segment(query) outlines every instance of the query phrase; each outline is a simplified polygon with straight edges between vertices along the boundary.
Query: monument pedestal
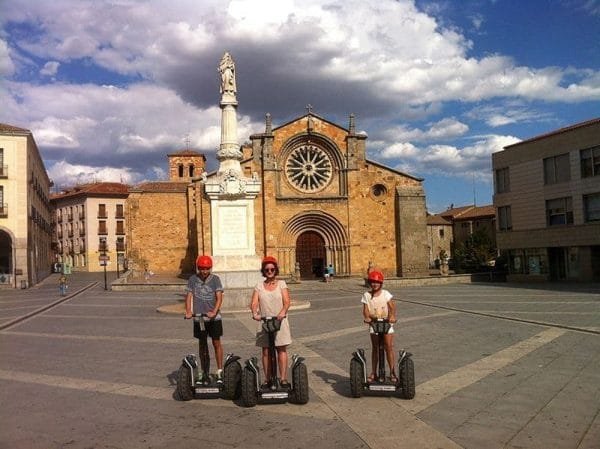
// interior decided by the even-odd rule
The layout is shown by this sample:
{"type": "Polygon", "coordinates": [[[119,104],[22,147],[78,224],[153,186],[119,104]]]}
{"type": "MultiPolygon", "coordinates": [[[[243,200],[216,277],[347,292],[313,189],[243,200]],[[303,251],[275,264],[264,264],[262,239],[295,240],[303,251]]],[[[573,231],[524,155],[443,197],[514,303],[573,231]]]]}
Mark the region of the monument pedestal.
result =
{"type": "Polygon", "coordinates": [[[263,278],[260,272],[261,258],[256,254],[255,243],[254,208],[254,199],[260,191],[260,182],[256,179],[249,179],[241,178],[237,171],[232,170],[212,180],[208,180],[205,185],[205,191],[211,201],[211,220],[213,271],[221,278],[224,288],[223,310],[245,308],[249,306],[254,288],[263,278]]]}

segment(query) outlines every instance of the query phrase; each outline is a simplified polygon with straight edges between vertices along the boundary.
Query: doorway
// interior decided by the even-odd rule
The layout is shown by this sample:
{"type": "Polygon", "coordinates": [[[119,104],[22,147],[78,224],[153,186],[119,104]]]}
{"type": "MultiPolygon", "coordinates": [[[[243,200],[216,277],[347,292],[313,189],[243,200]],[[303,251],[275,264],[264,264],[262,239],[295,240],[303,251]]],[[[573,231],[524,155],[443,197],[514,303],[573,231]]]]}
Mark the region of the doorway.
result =
{"type": "Polygon", "coordinates": [[[561,247],[555,247],[551,248],[548,248],[548,260],[549,264],[550,280],[562,280],[566,279],[566,265],[567,267],[566,258],[566,249],[561,247]]]}
{"type": "Polygon", "coordinates": [[[300,275],[302,279],[311,279],[322,278],[326,261],[326,256],[324,240],[320,234],[314,231],[306,231],[298,236],[296,243],[296,257],[300,267],[300,275]]]}

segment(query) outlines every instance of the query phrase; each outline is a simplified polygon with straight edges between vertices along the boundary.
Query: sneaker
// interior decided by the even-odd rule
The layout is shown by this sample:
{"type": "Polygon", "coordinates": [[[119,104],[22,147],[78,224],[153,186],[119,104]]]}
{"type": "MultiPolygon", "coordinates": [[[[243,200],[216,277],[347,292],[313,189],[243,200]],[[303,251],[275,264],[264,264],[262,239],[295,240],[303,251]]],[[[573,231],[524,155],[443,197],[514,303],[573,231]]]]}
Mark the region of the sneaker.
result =
{"type": "Polygon", "coordinates": [[[223,371],[222,369],[218,369],[216,374],[217,382],[218,383],[220,384],[223,383],[223,371]]]}
{"type": "Polygon", "coordinates": [[[197,377],[196,375],[196,380],[198,383],[202,383],[204,380],[204,373],[202,372],[198,372],[197,377]]]}

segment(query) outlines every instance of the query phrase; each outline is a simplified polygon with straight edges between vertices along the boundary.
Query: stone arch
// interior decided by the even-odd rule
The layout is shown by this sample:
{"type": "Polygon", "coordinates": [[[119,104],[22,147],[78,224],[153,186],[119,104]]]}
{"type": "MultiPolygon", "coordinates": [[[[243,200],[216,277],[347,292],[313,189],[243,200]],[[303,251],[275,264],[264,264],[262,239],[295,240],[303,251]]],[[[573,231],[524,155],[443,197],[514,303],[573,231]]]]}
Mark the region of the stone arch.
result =
{"type": "Polygon", "coordinates": [[[349,239],[345,228],[335,217],[322,211],[312,210],[297,214],[288,220],[278,240],[277,254],[282,274],[294,273],[296,261],[296,243],[301,234],[311,231],[316,233],[323,239],[326,255],[326,264],[333,264],[337,275],[350,275],[349,252],[349,239]]]}
{"type": "Polygon", "coordinates": [[[16,251],[14,234],[6,228],[0,227],[0,284],[15,286],[14,271],[16,262],[15,257],[16,251]]]}

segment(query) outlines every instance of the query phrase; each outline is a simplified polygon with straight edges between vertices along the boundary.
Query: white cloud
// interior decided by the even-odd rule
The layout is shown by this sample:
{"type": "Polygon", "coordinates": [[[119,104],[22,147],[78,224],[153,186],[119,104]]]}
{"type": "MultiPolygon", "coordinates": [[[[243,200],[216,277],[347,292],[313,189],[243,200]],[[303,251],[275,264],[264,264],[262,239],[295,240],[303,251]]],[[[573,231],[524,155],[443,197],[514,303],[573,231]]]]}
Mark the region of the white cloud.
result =
{"type": "Polygon", "coordinates": [[[12,75],[15,71],[15,66],[11,57],[9,48],[5,40],[0,39],[0,76],[5,76],[7,77],[12,75]]]}
{"type": "Polygon", "coordinates": [[[46,76],[53,76],[57,74],[60,63],[56,61],[48,61],[40,71],[40,74],[46,76]]]}
{"type": "Polygon", "coordinates": [[[137,182],[141,179],[141,175],[133,172],[127,168],[101,167],[82,165],[74,165],[63,160],[54,164],[48,168],[49,177],[53,180],[55,186],[59,188],[65,188],[80,184],[95,182],[122,182],[126,184],[133,184],[137,182]]]}
{"type": "Polygon", "coordinates": [[[521,140],[513,136],[489,135],[478,137],[474,143],[463,147],[444,144],[435,144],[417,148],[409,143],[401,143],[393,145],[379,152],[376,156],[389,159],[398,159],[399,161],[396,167],[404,170],[408,167],[415,173],[433,173],[444,174],[449,176],[466,177],[474,176],[480,179],[489,181],[491,177],[491,154],[501,150],[506,146],[521,140]]]}
{"type": "Polygon", "coordinates": [[[454,118],[448,117],[434,123],[429,124],[429,129],[423,130],[414,128],[410,129],[404,125],[391,128],[384,133],[389,140],[412,141],[420,141],[447,140],[461,136],[467,133],[469,129],[468,125],[459,121],[454,118]]]}

